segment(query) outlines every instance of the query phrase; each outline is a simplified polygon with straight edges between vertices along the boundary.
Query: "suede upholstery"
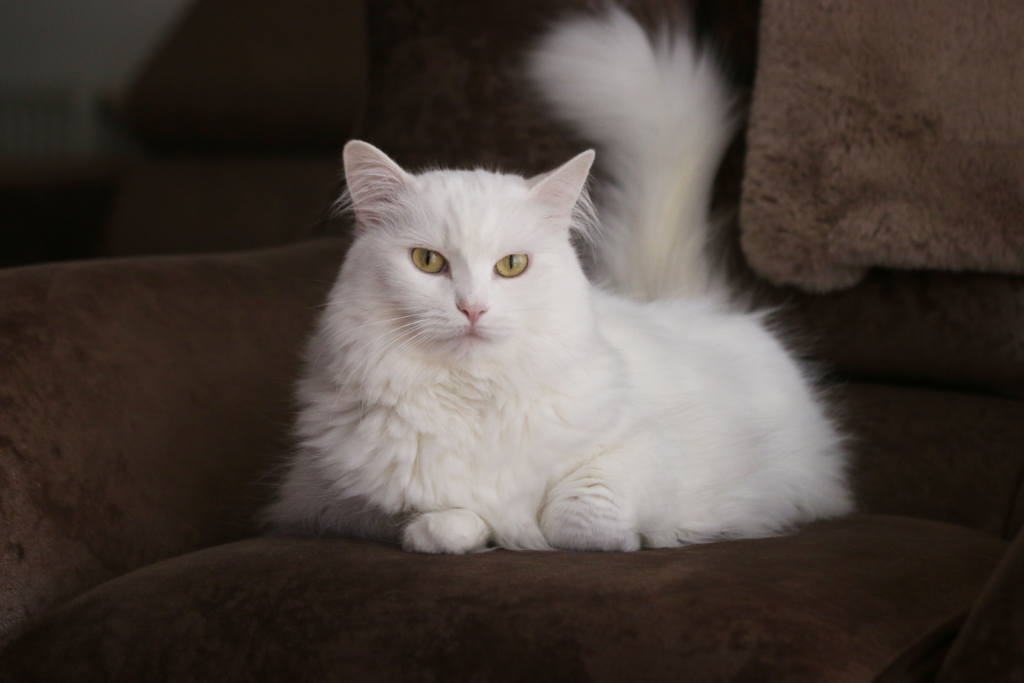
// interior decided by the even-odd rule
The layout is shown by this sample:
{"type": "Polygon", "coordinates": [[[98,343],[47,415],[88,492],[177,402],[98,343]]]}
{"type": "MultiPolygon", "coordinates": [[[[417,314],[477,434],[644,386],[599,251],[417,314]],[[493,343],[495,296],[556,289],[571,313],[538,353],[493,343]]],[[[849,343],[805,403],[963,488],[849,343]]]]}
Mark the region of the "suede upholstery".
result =
{"type": "Polygon", "coordinates": [[[855,517],[842,521],[818,523],[791,536],[634,553],[513,553],[502,551],[466,556],[414,556],[387,544],[339,539],[265,538],[227,545],[153,565],[106,583],[72,600],[17,643],[0,664],[0,679],[24,681],[282,681],[354,680],[377,681],[736,681],[781,682],[864,681],[920,635],[971,603],[1006,547],[1000,540],[955,526],[902,518],[855,517]]]}
{"type": "Polygon", "coordinates": [[[1002,561],[969,615],[940,670],[936,683],[973,683],[977,681],[1014,681],[1024,679],[1024,534],[1020,534],[1002,561]]]}
{"type": "Polygon", "coordinates": [[[830,390],[835,409],[848,435],[853,456],[852,479],[859,507],[866,512],[926,518],[961,525],[1012,540],[1020,531],[1020,521],[1014,517],[1020,486],[1024,478],[1024,402],[955,391],[906,387],[866,382],[850,382],[830,390]]]}
{"type": "Polygon", "coordinates": [[[282,450],[290,412],[289,397],[302,342],[340,261],[339,243],[316,243],[242,256],[97,261],[0,271],[0,457],[0,643],[57,602],[105,580],[167,557],[253,534],[253,513],[264,496],[255,484],[282,450]]]}
{"type": "Polygon", "coordinates": [[[781,306],[779,319],[814,356],[847,373],[893,381],[957,387],[1024,399],[1024,278],[1008,276],[940,273],[912,273],[876,270],[861,283],[848,291],[816,296],[784,290],[774,290],[768,299],[781,306]]]}

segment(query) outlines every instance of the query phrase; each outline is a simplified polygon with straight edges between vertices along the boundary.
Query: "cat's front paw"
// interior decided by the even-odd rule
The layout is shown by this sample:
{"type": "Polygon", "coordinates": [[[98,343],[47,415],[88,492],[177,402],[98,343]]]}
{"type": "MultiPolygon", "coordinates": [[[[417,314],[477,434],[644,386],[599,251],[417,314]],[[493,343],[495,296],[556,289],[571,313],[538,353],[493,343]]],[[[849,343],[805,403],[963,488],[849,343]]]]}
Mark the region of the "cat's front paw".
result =
{"type": "Polygon", "coordinates": [[[565,550],[606,551],[638,551],[641,546],[639,535],[623,511],[618,497],[600,481],[592,478],[561,481],[550,493],[542,511],[540,522],[542,533],[553,547],[565,550]]]}
{"type": "Polygon", "coordinates": [[[404,550],[416,552],[432,553],[463,554],[482,550],[486,547],[490,532],[489,526],[475,513],[465,509],[451,509],[424,513],[412,520],[402,531],[402,546],[404,550]]]}

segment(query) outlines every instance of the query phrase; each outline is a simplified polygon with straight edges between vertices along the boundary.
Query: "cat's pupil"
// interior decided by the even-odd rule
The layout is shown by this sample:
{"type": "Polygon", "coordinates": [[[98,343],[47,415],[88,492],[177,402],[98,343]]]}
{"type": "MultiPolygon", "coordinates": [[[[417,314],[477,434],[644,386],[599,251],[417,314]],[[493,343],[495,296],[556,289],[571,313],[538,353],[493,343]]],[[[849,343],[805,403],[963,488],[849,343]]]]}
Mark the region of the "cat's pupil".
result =
{"type": "Polygon", "coordinates": [[[433,259],[433,252],[428,250],[425,255],[424,260],[425,265],[430,266],[433,259]]]}

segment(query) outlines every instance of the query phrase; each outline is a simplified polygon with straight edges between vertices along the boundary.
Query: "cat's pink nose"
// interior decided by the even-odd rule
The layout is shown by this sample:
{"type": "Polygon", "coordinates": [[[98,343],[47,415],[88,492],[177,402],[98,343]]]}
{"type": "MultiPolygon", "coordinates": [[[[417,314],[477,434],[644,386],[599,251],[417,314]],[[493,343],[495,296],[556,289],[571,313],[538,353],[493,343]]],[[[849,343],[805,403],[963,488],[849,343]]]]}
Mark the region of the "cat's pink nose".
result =
{"type": "Polygon", "coordinates": [[[472,325],[475,325],[477,321],[488,309],[485,305],[467,304],[465,305],[460,305],[459,309],[468,319],[472,325]]]}

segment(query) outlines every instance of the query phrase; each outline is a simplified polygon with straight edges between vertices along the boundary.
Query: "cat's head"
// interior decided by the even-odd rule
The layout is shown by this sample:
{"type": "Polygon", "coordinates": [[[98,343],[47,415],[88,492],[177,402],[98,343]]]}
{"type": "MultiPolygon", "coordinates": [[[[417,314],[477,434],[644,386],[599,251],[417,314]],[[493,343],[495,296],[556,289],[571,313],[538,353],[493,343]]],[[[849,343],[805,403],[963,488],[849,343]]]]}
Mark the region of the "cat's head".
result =
{"type": "Polygon", "coordinates": [[[374,146],[355,140],[344,147],[344,163],[350,203],[357,220],[356,237],[346,259],[336,294],[349,307],[357,306],[368,336],[379,333],[381,345],[391,342],[435,353],[460,357],[480,356],[554,339],[590,322],[589,289],[572,243],[572,233],[591,230],[592,214],[585,187],[594,152],[586,151],[551,172],[530,179],[484,171],[432,171],[411,175],[374,146]]]}

